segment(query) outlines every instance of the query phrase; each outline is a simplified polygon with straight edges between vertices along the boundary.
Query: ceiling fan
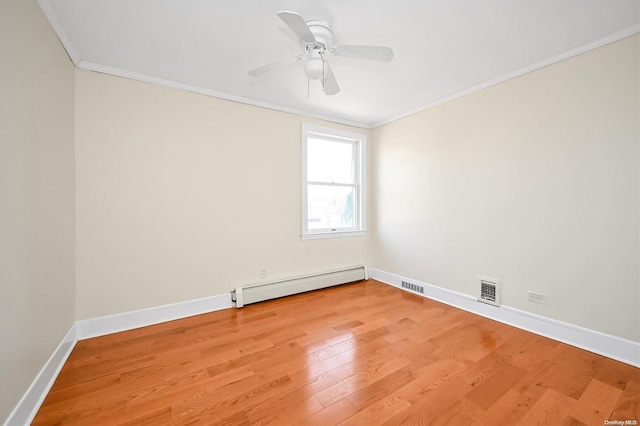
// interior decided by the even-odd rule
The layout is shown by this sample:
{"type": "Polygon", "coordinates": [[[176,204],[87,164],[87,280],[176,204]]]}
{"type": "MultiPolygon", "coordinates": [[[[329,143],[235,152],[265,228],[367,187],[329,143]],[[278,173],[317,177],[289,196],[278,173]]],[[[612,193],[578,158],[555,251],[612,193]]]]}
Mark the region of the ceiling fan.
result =
{"type": "Polygon", "coordinates": [[[327,23],[315,20],[305,21],[300,14],[288,11],[283,11],[276,13],[280,18],[298,37],[304,48],[304,52],[279,59],[249,71],[250,76],[259,76],[272,70],[305,59],[304,70],[308,80],[320,80],[326,95],[336,95],[340,89],[327,58],[330,55],[390,62],[394,56],[393,51],[389,47],[360,45],[333,45],[332,27],[327,23]]]}

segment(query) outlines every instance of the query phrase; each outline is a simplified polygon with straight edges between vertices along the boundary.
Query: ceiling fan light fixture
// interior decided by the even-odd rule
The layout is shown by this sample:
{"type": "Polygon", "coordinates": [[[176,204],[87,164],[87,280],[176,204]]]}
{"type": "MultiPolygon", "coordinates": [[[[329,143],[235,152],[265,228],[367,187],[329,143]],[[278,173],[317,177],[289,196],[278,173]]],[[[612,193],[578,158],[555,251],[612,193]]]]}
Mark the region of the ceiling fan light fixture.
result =
{"type": "Polygon", "coordinates": [[[326,76],[326,68],[324,67],[323,60],[319,57],[310,57],[306,62],[304,67],[306,76],[312,80],[320,80],[326,76]]]}

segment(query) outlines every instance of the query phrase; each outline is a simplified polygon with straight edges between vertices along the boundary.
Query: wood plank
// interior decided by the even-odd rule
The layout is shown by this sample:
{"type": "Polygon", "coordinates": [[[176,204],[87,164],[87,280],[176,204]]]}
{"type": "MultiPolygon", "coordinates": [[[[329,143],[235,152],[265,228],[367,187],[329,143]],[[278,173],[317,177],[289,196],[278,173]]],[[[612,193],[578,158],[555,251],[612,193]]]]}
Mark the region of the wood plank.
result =
{"type": "Polygon", "coordinates": [[[578,401],[564,394],[553,389],[548,389],[544,394],[525,415],[521,418],[520,423],[527,425],[559,425],[570,424],[569,412],[578,401]]]}
{"type": "Polygon", "coordinates": [[[336,425],[351,417],[359,411],[346,399],[342,399],[335,403],[325,408],[304,419],[302,423],[309,426],[318,425],[316,426],[336,425]]]}
{"type": "Polygon", "coordinates": [[[347,397],[353,393],[370,385],[392,373],[410,364],[409,360],[402,358],[397,358],[395,363],[389,363],[388,358],[379,355],[367,359],[365,365],[359,368],[357,373],[327,388],[316,394],[319,401],[326,407],[334,404],[343,398],[347,397]]]}
{"type": "Polygon", "coordinates": [[[260,413],[256,416],[260,424],[266,425],[270,424],[283,425],[292,425],[301,424],[303,419],[308,418],[312,415],[321,411],[323,407],[320,403],[314,396],[311,396],[294,404],[285,404],[277,405],[275,410],[271,410],[267,413],[266,411],[260,413]]]}
{"type": "Polygon", "coordinates": [[[610,418],[621,394],[622,390],[593,379],[579,400],[572,408],[569,413],[570,416],[586,424],[604,424],[604,421],[610,418]]]}
{"type": "Polygon", "coordinates": [[[496,401],[491,407],[468,423],[477,426],[484,425],[503,426],[518,424],[521,418],[531,409],[535,402],[531,397],[523,395],[511,389],[506,392],[504,396],[496,401]]]}
{"type": "Polygon", "coordinates": [[[455,375],[444,382],[426,390],[414,404],[408,408],[401,411],[383,423],[386,425],[411,424],[433,424],[440,416],[447,415],[452,407],[458,412],[456,405],[462,396],[470,391],[471,386],[463,380],[455,375]]]}
{"type": "Polygon", "coordinates": [[[371,425],[380,424],[390,418],[396,413],[405,409],[411,406],[411,403],[404,399],[392,394],[377,401],[361,410],[354,409],[357,412],[339,424],[345,426],[350,426],[371,425]]]}
{"type": "Polygon", "coordinates": [[[636,419],[640,424],[640,372],[636,371],[631,376],[622,394],[617,402],[613,412],[608,420],[632,420],[636,419]]]}
{"type": "MultiPolygon", "coordinates": [[[[456,401],[447,409],[436,415],[431,425],[470,425],[483,414],[484,411],[471,402],[463,398],[456,401]]],[[[494,425],[494,423],[482,423],[485,425],[494,425]]]]}
{"type": "Polygon", "coordinates": [[[518,382],[521,377],[525,375],[526,371],[520,368],[514,366],[508,363],[502,364],[499,370],[494,371],[488,379],[475,386],[473,390],[464,396],[476,405],[486,410],[502,397],[514,384],[518,382]]]}

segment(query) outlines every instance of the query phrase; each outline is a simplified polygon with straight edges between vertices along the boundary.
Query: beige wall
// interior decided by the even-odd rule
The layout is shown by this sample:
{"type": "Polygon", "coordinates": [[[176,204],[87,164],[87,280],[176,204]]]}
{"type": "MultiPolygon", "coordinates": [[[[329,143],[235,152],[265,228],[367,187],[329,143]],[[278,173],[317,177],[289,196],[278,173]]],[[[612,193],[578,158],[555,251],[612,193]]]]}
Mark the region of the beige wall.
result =
{"type": "Polygon", "coordinates": [[[76,70],[77,266],[77,320],[226,293],[239,284],[259,282],[259,267],[267,266],[268,279],[292,276],[345,266],[369,263],[369,237],[304,241],[300,240],[300,139],[302,122],[332,125],[303,117],[83,70],[76,70]]]}
{"type": "Polygon", "coordinates": [[[375,241],[373,264],[379,269],[471,295],[477,295],[478,274],[503,279],[502,304],[640,342],[639,247],[639,48],[637,35],[381,127],[374,131],[375,241]],[[538,305],[527,301],[528,289],[548,295],[548,305],[538,305]]]}
{"type": "Polygon", "coordinates": [[[0,0],[0,424],[6,418],[70,328],[75,318],[74,261],[74,230],[75,224],[74,201],[74,68],[36,1],[0,0]]]}

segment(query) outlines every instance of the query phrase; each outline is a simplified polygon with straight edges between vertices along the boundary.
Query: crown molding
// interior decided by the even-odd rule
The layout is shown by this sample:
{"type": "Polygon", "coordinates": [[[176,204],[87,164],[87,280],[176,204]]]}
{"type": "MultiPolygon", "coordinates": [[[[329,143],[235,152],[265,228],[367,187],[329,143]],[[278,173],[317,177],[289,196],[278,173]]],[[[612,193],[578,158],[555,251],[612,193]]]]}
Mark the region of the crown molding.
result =
{"type": "Polygon", "coordinates": [[[307,117],[319,119],[325,121],[361,128],[370,129],[371,125],[363,123],[320,114],[316,114],[305,111],[247,98],[197,86],[187,84],[145,74],[121,69],[81,60],[75,65],[79,68],[102,73],[163,86],[176,89],[218,98],[254,106],[307,117]]]}

